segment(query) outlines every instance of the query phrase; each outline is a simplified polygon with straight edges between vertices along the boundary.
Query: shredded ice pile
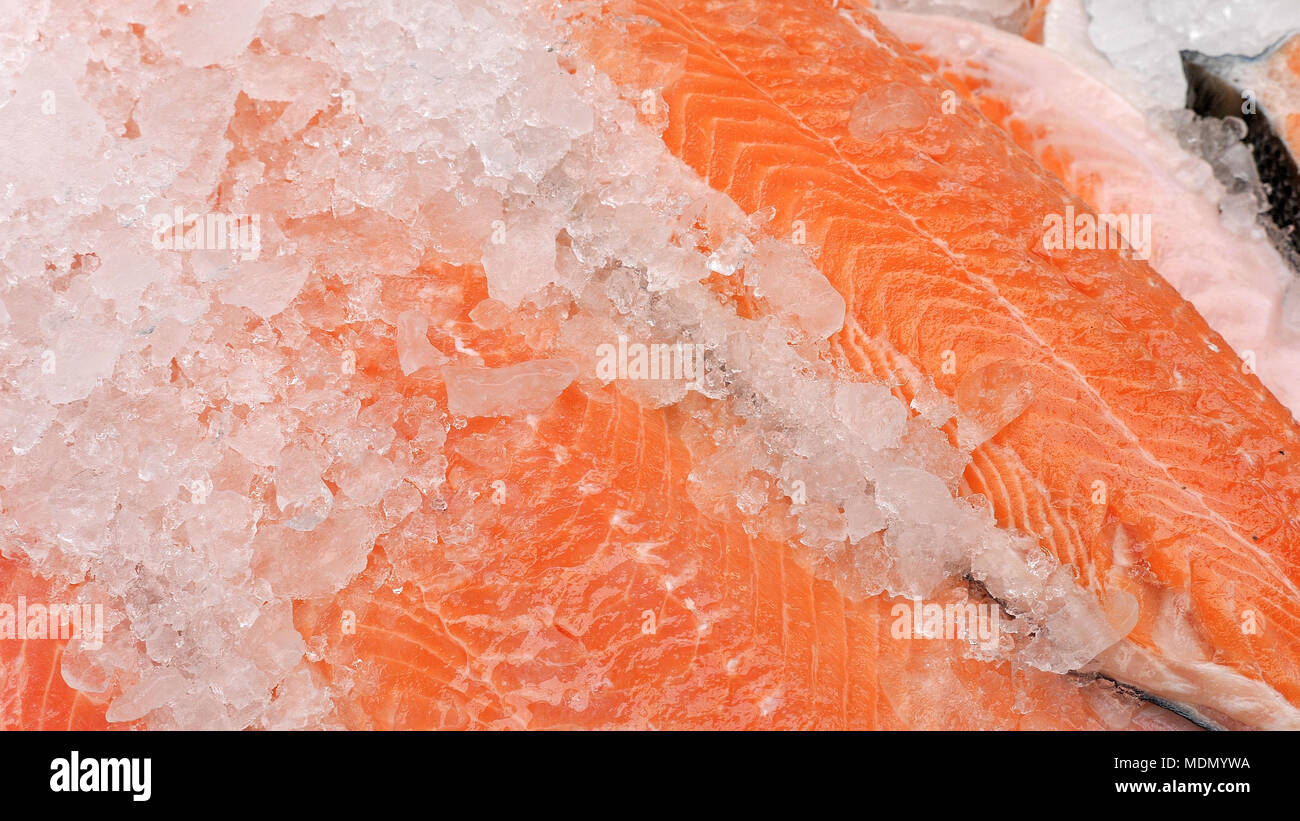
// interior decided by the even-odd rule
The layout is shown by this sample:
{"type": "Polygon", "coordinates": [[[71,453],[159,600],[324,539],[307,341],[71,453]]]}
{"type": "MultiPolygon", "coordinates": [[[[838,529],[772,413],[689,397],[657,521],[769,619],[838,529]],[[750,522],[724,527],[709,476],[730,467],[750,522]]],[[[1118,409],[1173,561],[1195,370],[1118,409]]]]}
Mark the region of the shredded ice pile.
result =
{"type": "Polygon", "coordinates": [[[1300,30],[1300,5],[1291,0],[1084,0],[1090,19],[1088,31],[1092,41],[1133,84],[1142,86],[1160,108],[1173,109],[1184,107],[1186,92],[1186,80],[1182,69],[1180,50],[1192,50],[1211,55],[1233,54],[1247,56],[1258,54],[1288,33],[1300,30]]]}
{"type": "MultiPolygon", "coordinates": [[[[910,409],[884,386],[836,374],[821,356],[846,307],[800,247],[761,237],[762,215],[746,215],[668,154],[644,112],[657,89],[620,90],[572,56],[544,13],[509,2],[453,0],[435,3],[332,0],[211,0],[176,10],[141,1],[86,6],[49,2],[8,8],[0,70],[0,165],[6,172],[0,219],[0,477],[4,555],[73,585],[81,600],[105,604],[108,626],[103,648],[71,644],[62,671],[70,685],[111,698],[108,718],[163,728],[328,726],[332,700],[311,672],[316,653],[293,627],[292,602],[335,594],[363,569],[378,537],[401,530],[421,534],[429,551],[472,539],[483,504],[444,496],[447,433],[471,416],[528,417],[571,384],[592,392],[611,390],[597,373],[596,348],[620,337],[702,346],[704,371],[697,383],[623,382],[616,387],[655,407],[679,404],[697,428],[701,459],[691,479],[698,505],[787,540],[854,595],[927,595],[949,579],[968,575],[1022,619],[1016,657],[1047,670],[1073,670],[1118,637],[1092,598],[1028,538],[996,528],[987,507],[955,495],[966,457],[939,429],[956,411],[937,395],[922,394],[910,409]],[[559,332],[526,335],[529,351],[503,370],[466,344],[460,315],[482,330],[545,315],[559,332]],[[391,374],[443,379],[450,407],[396,391],[391,374]],[[449,265],[483,271],[491,299],[470,307],[449,265]],[[753,318],[741,317],[707,280],[720,277],[763,309],[753,318]]],[[[1028,386],[990,378],[975,403],[990,413],[958,424],[978,441],[1015,417],[1028,386]]],[[[393,559],[417,583],[418,556],[393,559]]]]}
{"type": "Polygon", "coordinates": [[[1203,118],[1185,110],[1188,89],[1180,52],[1187,50],[1210,55],[1239,55],[1246,57],[1261,53],[1288,34],[1300,31],[1300,4],[1285,0],[1069,0],[1049,12],[1045,35],[1046,44],[1070,54],[1081,50],[1063,41],[1087,36],[1088,46],[1104,56],[1107,65],[1099,77],[1152,116],[1154,121],[1174,135],[1186,150],[1210,164],[1220,185],[1207,187],[1206,194],[1221,210],[1225,226],[1241,235],[1256,230],[1278,231],[1264,216],[1262,230],[1260,213],[1268,208],[1267,197],[1254,166],[1250,148],[1241,140],[1246,136],[1245,123],[1235,118],[1203,118]],[[1072,29],[1085,21],[1086,31],[1072,29]]]}
{"type": "Polygon", "coordinates": [[[1249,146],[1243,140],[1247,132],[1244,120],[1233,117],[1223,119],[1199,116],[1186,108],[1156,113],[1155,119],[1177,138],[1184,149],[1206,161],[1213,171],[1218,186],[1206,186],[1210,194],[1215,196],[1226,227],[1238,235],[1248,235],[1259,224],[1260,214],[1268,209],[1268,200],[1249,146]]]}

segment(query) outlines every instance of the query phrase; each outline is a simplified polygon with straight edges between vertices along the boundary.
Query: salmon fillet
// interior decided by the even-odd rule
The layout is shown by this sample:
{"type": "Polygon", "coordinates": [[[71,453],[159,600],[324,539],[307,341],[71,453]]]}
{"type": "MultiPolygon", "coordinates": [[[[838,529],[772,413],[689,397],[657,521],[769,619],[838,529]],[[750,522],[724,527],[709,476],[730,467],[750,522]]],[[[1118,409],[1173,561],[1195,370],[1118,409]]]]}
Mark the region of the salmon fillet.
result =
{"type": "MultiPolygon", "coordinates": [[[[0,467],[5,533],[0,589],[34,598],[119,602],[100,655],[54,642],[0,642],[0,726],[451,728],[1185,729],[1194,725],[1297,727],[1298,431],[1288,413],[1190,306],[1146,264],[1111,252],[1043,249],[1043,214],[1088,208],[864,10],[828,0],[555,3],[555,38],[513,68],[551,81],[538,111],[501,91],[465,178],[406,131],[368,143],[366,129],[408,103],[366,70],[408,71],[406,60],[364,50],[329,52],[360,76],[354,96],[317,101],[307,89],[343,80],[319,64],[273,60],[315,37],[334,44],[337,20],[298,17],[263,27],[248,56],[201,53],[187,83],[235,60],[247,87],[216,122],[228,144],[185,170],[179,184],[210,194],[221,207],[284,212],[264,241],[281,252],[227,273],[214,263],[182,281],[210,301],[212,346],[160,321],[127,371],[126,389],[161,377],[153,405],[103,381],[74,399],[125,427],[188,423],[136,462],[143,445],[68,412],[0,467]],[[601,378],[594,346],[628,333],[709,343],[696,387],[601,378]],[[66,549],[39,483],[87,489],[119,460],[131,464],[141,485],[105,501],[108,558],[66,549]],[[920,598],[933,605],[978,605],[1007,619],[995,646],[910,633],[920,598]],[[527,122],[542,168],[492,137],[502,111],[527,122]],[[561,228],[527,206],[569,197],[575,218],[561,228]],[[200,454],[204,473],[170,476],[161,468],[180,450],[200,454]],[[561,84],[569,79],[605,106],[590,117],[561,84]],[[171,595],[213,621],[172,622],[171,595]],[[136,549],[148,537],[164,542],[165,563],[136,549]],[[41,457],[54,465],[33,479],[25,465],[41,457]],[[566,157],[549,127],[573,136],[566,157]]],[[[130,29],[147,65],[180,59],[164,36],[130,29]]],[[[419,128],[463,137],[423,108],[419,128]]],[[[124,130],[150,134],[147,104],[124,130]]],[[[474,16],[468,1],[435,12],[474,16]]]]}
{"type": "Polygon", "coordinates": [[[1146,117],[1116,93],[1055,53],[991,28],[952,18],[894,13],[881,15],[884,23],[930,62],[952,86],[1096,211],[1123,220],[1131,244],[1142,246],[1144,258],[1231,344],[1234,351],[1294,415],[1300,403],[1300,330],[1289,306],[1300,292],[1300,281],[1262,231],[1253,228],[1253,207],[1242,209],[1249,222],[1228,227],[1219,209],[1232,206],[1231,197],[1220,189],[1213,198],[1202,195],[1214,170],[1189,158],[1174,137],[1149,124],[1146,117]]]}
{"type": "MultiPolygon", "coordinates": [[[[882,49],[840,17],[817,5],[801,5],[792,13],[769,12],[741,3],[712,15],[695,7],[667,9],[652,5],[617,8],[617,16],[596,18],[594,31],[580,22],[576,27],[608,61],[597,64],[615,76],[640,76],[646,68],[622,53],[630,39],[652,67],[666,55],[686,55],[685,71],[663,91],[670,115],[664,142],[711,183],[750,211],[776,209],[769,226],[786,228],[803,219],[813,247],[821,249],[817,264],[848,300],[853,323],[836,337],[837,353],[848,368],[894,380],[910,400],[913,388],[907,375],[890,369],[891,357],[900,353],[919,363],[933,363],[927,373],[942,390],[961,396],[955,375],[942,373],[943,350],[951,350],[974,371],[1006,361],[1024,365],[1034,389],[1034,402],[990,442],[982,445],[966,478],[968,492],[984,492],[992,501],[1000,523],[1036,534],[1065,561],[1075,563],[1089,587],[1114,611],[1131,606],[1129,596],[1137,602],[1138,625],[1103,670],[1160,693],[1228,714],[1234,709],[1212,691],[1224,685],[1207,677],[1221,676],[1258,703],[1239,712],[1239,720],[1266,723],[1277,718],[1266,714],[1281,703],[1246,674],[1224,671],[1221,659],[1198,668],[1196,660],[1165,658],[1151,634],[1164,628],[1157,620],[1174,608],[1167,603],[1185,589],[1201,607],[1223,592],[1212,582],[1204,588],[1190,568],[1211,560],[1198,554],[1209,550],[1210,540],[1198,531],[1222,527],[1221,538],[1230,544],[1240,543],[1241,535],[1222,510],[1211,506],[1197,490],[1197,503],[1185,512],[1160,499],[1176,481],[1187,499],[1195,469],[1171,458],[1178,451],[1167,446],[1152,454],[1132,428],[1141,415],[1136,408],[1117,419],[1116,403],[1141,404],[1128,384],[1172,383],[1170,367],[1162,368],[1142,330],[1166,321],[1140,303],[1161,304],[1199,337],[1169,350],[1217,374],[1216,380],[1238,391],[1240,422],[1246,424],[1257,408],[1239,403],[1254,402],[1272,415],[1279,432],[1265,441],[1284,445],[1296,436],[1287,417],[1263,388],[1240,375],[1225,344],[1223,357],[1214,357],[1205,344],[1217,339],[1193,311],[1143,265],[1127,262],[1120,269],[1133,283],[1102,270],[1115,262],[1098,254],[1082,260],[1036,260],[1032,252],[1042,211],[1068,201],[1069,196],[969,110],[951,126],[957,135],[929,139],[942,144],[944,165],[899,171],[898,163],[878,147],[869,157],[886,167],[869,165],[865,150],[823,123],[845,127],[850,105],[867,86],[900,79],[919,94],[933,89],[929,104],[939,106],[941,87],[926,85],[921,68],[902,59],[903,48],[882,49]],[[917,191],[954,189],[951,167],[974,166],[1010,187],[1023,183],[1045,203],[1002,216],[986,200],[965,202],[950,192],[941,203],[926,203],[917,191]],[[798,33],[811,38],[815,29],[818,37],[836,37],[849,57],[842,68],[811,67],[814,59],[797,51],[798,33]],[[951,220],[963,214],[977,214],[985,220],[1003,217],[992,225],[982,225],[959,251],[947,237],[962,231],[943,224],[943,240],[924,230],[926,218],[951,220]],[[1061,309],[1076,327],[1097,328],[1101,350],[1077,344],[1077,333],[1058,326],[1061,309]],[[943,313],[927,309],[914,295],[930,270],[937,284],[921,290],[943,303],[943,313]],[[826,77],[816,95],[779,79],[794,74],[805,80],[826,77]],[[1120,374],[1103,379],[1078,373],[1085,363],[1096,372],[1115,368],[1121,352],[1128,355],[1120,374]],[[1095,505],[1093,476],[1115,489],[1115,498],[1095,505]],[[610,25],[619,50],[600,51],[601,26],[610,25]],[[956,323],[962,307],[951,304],[959,297],[972,303],[965,315],[982,317],[980,322],[956,323]],[[939,335],[935,326],[916,327],[926,316],[945,317],[943,324],[957,324],[939,335]],[[1013,279],[1020,276],[1019,287],[1006,294],[989,287],[993,280],[1013,279]],[[1044,447],[1044,442],[1083,441],[1063,454],[1044,447]],[[736,26],[736,16],[768,27],[770,35],[763,39],[754,26],[736,26]],[[658,25],[634,26],[626,32],[619,21],[646,17],[658,25]],[[864,339],[889,340],[892,350],[864,347],[864,339]],[[979,163],[954,153],[954,142],[977,154],[979,163]],[[903,196],[893,192],[900,174],[908,178],[903,196]],[[1011,253],[1004,235],[1021,238],[1021,246],[1011,253]],[[1097,440],[1108,434],[1121,444],[1097,447],[1097,440]],[[1127,565],[1136,560],[1147,573],[1127,572],[1127,565]],[[1117,559],[1113,551],[1117,539],[1128,553],[1117,559]],[[738,28],[744,32],[743,44],[726,32],[738,28]],[[966,128],[982,136],[980,140],[960,137],[966,128]],[[793,185],[794,179],[815,180],[817,185],[793,185]],[[1078,288],[1085,276],[1092,296],[1078,288]],[[876,178],[888,179],[891,189],[885,190],[876,178]],[[1076,338],[1073,345],[1047,342],[1076,338]],[[1142,357],[1132,361],[1133,352],[1145,349],[1142,357]],[[876,252],[873,259],[863,253],[867,247],[876,252]],[[1040,477],[1055,479],[1055,488],[1040,477]]],[[[518,719],[525,726],[604,726],[625,724],[631,715],[651,726],[850,726],[854,727],[943,726],[1014,726],[992,719],[986,710],[958,709],[948,721],[923,718],[924,711],[883,718],[874,710],[865,716],[853,707],[831,721],[813,697],[793,695],[801,689],[786,681],[777,690],[791,695],[780,697],[789,710],[772,720],[753,707],[764,701],[751,680],[725,678],[726,688],[702,697],[709,689],[702,677],[716,674],[742,656],[734,650],[736,637],[719,637],[723,654],[711,657],[688,638],[690,663],[668,656],[684,666],[674,677],[669,666],[645,678],[646,665],[601,680],[612,692],[591,696],[592,687],[564,686],[567,676],[556,676],[541,700],[525,683],[540,676],[532,670],[520,681],[511,673],[505,677],[527,694],[523,701],[559,704],[552,715],[534,716],[531,711],[518,719]],[[736,704],[742,712],[720,720],[708,710],[692,716],[690,708],[702,699],[705,704],[736,704]],[[683,689],[664,694],[662,681],[681,678],[683,689]],[[962,716],[979,715],[970,725],[962,716]]],[[[463,669],[484,665],[479,681],[501,681],[503,665],[508,671],[511,657],[496,645],[517,649],[505,636],[533,637],[537,615],[508,626],[494,619],[475,644],[457,646],[446,634],[455,632],[451,625],[482,611],[485,591],[475,590],[464,600],[440,594],[437,607],[391,602],[381,635],[355,639],[366,650],[348,649],[343,658],[401,655],[399,649],[378,650],[375,641],[390,649],[416,628],[435,654],[445,672],[431,680],[413,673],[380,676],[379,703],[353,721],[364,726],[407,726],[415,714],[419,726],[495,724],[507,713],[488,688],[472,687],[463,669]]],[[[587,637],[591,590],[596,580],[573,580],[579,604],[571,609],[583,615],[579,626],[567,625],[552,597],[540,609],[554,621],[555,641],[580,641],[561,668],[590,665],[592,652],[603,661],[595,669],[620,671],[618,656],[634,651],[620,647],[619,637],[627,641],[627,624],[587,637]]],[[[1255,573],[1264,566],[1266,595],[1282,595],[1282,604],[1270,615],[1291,613],[1291,577],[1278,576],[1278,563],[1261,548],[1252,547],[1255,573]]],[[[610,512],[644,507],[634,497],[600,505],[600,497],[584,500],[595,507],[595,533],[575,540],[590,549],[610,543],[610,512]]],[[[886,700],[911,688],[903,678],[891,681],[887,649],[897,642],[881,642],[873,663],[860,666],[879,682],[877,699],[886,700]]],[[[678,510],[664,518],[675,524],[670,534],[654,528],[646,536],[658,555],[675,556],[673,536],[689,532],[690,510],[678,510]]],[[[1234,635],[1227,637],[1229,645],[1251,644],[1240,669],[1259,675],[1258,639],[1241,640],[1235,609],[1229,617],[1234,635]]],[[[618,609],[663,615],[661,585],[646,580],[648,599],[631,607],[621,597],[618,609]]],[[[519,484],[534,490],[550,486],[571,487],[591,470],[582,462],[568,481],[534,475],[519,484]]],[[[1290,462],[1273,452],[1267,460],[1273,480],[1287,477],[1290,462]]],[[[503,561],[518,549],[516,538],[502,532],[488,543],[501,546],[503,561]]],[[[1167,432],[1176,421],[1143,419],[1142,436],[1158,435],[1162,424],[1167,432]]],[[[854,677],[841,673],[828,692],[842,696],[854,677]]],[[[725,594],[692,592],[687,601],[727,601],[725,594]]],[[[814,627],[826,605],[812,605],[801,621],[814,627]]],[[[639,437],[619,433],[599,435],[597,440],[616,444],[639,437]]],[[[1282,647],[1275,658],[1281,671],[1290,670],[1290,648],[1282,647]]],[[[817,639],[807,639],[818,670],[825,650],[817,639]]],[[[592,442],[567,442],[564,450],[588,455],[592,442]]],[[[749,624],[741,641],[763,644],[762,634],[749,624]]],[[[1214,562],[1240,561],[1225,547],[1214,552],[1214,562]]],[[[725,566],[735,560],[725,549],[734,539],[725,537],[719,541],[725,566]]],[[[527,595],[519,605],[524,613],[537,610],[537,599],[527,595]]],[[[1288,527],[1274,497],[1273,526],[1288,527]]],[[[608,461],[634,469],[637,463],[630,456],[617,456],[608,461]]],[[[537,527],[538,533],[564,532],[573,525],[537,527]]],[[[870,692],[846,700],[848,705],[872,701],[870,692]]],[[[643,488],[641,481],[630,478],[610,483],[643,488]]],[[[744,594],[762,600],[771,596],[760,588],[744,594]]],[[[518,653],[530,667],[538,662],[532,652],[518,653]]],[[[1286,547],[1287,533],[1278,533],[1272,544],[1286,547]]],[[[647,525],[634,519],[631,529],[640,535],[647,525]]],[[[1161,344],[1176,344],[1172,334],[1161,334],[1161,344]]],[[[1199,398],[1186,394],[1181,400],[1193,407],[1199,398]]],[[[837,659],[852,667],[853,644],[848,643],[850,659],[837,659]]],[[[523,552],[531,558],[541,549],[534,546],[523,552]]],[[[889,38],[887,32],[868,30],[877,38],[889,38]]],[[[559,504],[548,499],[540,507],[547,510],[559,504]]],[[[337,611],[329,611],[325,624],[338,617],[337,611]]],[[[970,174],[956,178],[967,188],[970,174]]],[[[764,545],[780,556],[780,545],[764,545]]],[[[367,606],[362,594],[353,607],[367,606]]],[[[1057,726],[1085,726],[1069,720],[1057,726]]],[[[566,520],[578,515],[564,507],[566,520]]],[[[535,587],[552,588],[547,578],[535,587]]],[[[512,591],[534,586],[510,585],[512,591]]],[[[590,407],[573,410],[590,415],[590,407]]],[[[1230,508],[1239,517],[1245,508],[1230,508]]],[[[1294,492],[1294,480],[1283,489],[1294,492]]],[[[690,636],[690,624],[679,625],[690,636]]],[[[1232,453],[1225,441],[1222,453],[1232,453]]],[[[600,416],[600,425],[613,424],[600,416]]],[[[1257,424],[1253,436],[1263,434],[1257,424]]]]}
{"type": "MultiPolygon", "coordinates": [[[[105,704],[98,703],[72,687],[64,680],[62,659],[67,640],[0,640],[0,730],[94,730],[107,728],[104,713],[105,704]]],[[[51,592],[60,588],[26,572],[9,560],[0,564],[0,601],[15,603],[21,598],[34,603],[52,601],[51,592]]]]}
{"type": "Polygon", "coordinates": [[[538,422],[536,437],[502,424],[473,424],[454,439],[463,444],[477,436],[510,442],[510,467],[490,481],[482,465],[453,457],[453,512],[466,495],[492,496],[491,481],[505,482],[505,499],[477,542],[425,555],[416,583],[393,586],[390,556],[427,552],[417,532],[375,554],[366,573],[330,604],[300,607],[296,619],[304,635],[334,636],[348,611],[355,615],[356,633],[331,642],[324,658],[327,677],[349,693],[338,700],[343,725],[353,728],[900,729],[1101,729],[1116,709],[1124,726],[1171,726],[1149,711],[1124,713],[1114,694],[1031,669],[1018,671],[962,657],[961,642],[902,642],[890,638],[892,600],[853,601],[798,562],[785,544],[748,536],[737,523],[705,519],[685,501],[690,460],[668,416],[619,397],[603,405],[570,390],[538,422]],[[571,456],[557,467],[556,449],[571,456]]]}
{"type": "MultiPolygon", "coordinates": [[[[1127,681],[1263,725],[1294,722],[1296,698],[1297,429],[1289,414],[1241,365],[1225,342],[1144,263],[1101,251],[1046,252],[1041,239],[1044,214],[1088,208],[967,105],[943,114],[945,85],[865,11],[808,1],[783,5],[637,3],[629,24],[593,19],[590,37],[614,31],[646,53],[684,46],[686,71],[663,92],[670,111],[664,142],[713,185],[751,212],[772,207],[776,231],[803,223],[820,269],[847,299],[850,319],[835,340],[838,356],[855,369],[901,380],[888,366],[889,350],[873,350],[864,338],[882,339],[917,365],[946,394],[962,399],[961,376],[1008,364],[1022,370],[1035,398],[1023,412],[977,449],[965,482],[992,500],[1000,524],[1030,532],[1078,571],[1079,580],[1113,611],[1137,601],[1136,623],[1125,641],[1101,659],[1102,668],[1127,681]],[[926,116],[869,127],[869,141],[852,135],[854,101],[887,88],[899,110],[923,110],[926,116]],[[1193,657],[1171,658],[1160,650],[1161,614],[1172,613],[1203,644],[1193,657]],[[1212,693],[1225,687],[1236,695],[1220,700],[1212,693]],[[1268,627],[1250,633],[1255,615],[1268,627]],[[733,25],[737,9],[751,24],[733,25]]],[[[601,52],[612,73],[620,62],[610,45],[601,52]]]]}

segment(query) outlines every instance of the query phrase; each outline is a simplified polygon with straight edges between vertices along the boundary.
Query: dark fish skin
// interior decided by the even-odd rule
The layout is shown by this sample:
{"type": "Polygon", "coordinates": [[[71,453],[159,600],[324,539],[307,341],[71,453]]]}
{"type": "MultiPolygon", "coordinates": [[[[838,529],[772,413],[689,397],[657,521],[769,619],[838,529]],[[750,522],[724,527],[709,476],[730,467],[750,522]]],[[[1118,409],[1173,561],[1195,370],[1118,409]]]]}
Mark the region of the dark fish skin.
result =
{"type": "Polygon", "coordinates": [[[1096,678],[1111,682],[1118,692],[1144,702],[1149,703],[1173,713],[1204,730],[1211,731],[1225,731],[1229,728],[1190,706],[1154,695],[1134,686],[1104,675],[1097,675],[1096,678]]]}
{"type": "MultiPolygon", "coordinates": [[[[1223,731],[1229,728],[1190,706],[1155,695],[1135,686],[1102,674],[1089,674],[1077,673],[1081,678],[1089,680],[1099,679],[1109,682],[1117,692],[1127,697],[1151,704],[1174,714],[1201,729],[1212,731],[1223,731]]],[[[981,582],[968,574],[963,576],[973,594],[990,599],[1001,607],[1008,618],[1014,618],[1006,604],[992,595],[981,582]]]]}
{"type": "Polygon", "coordinates": [[[1260,54],[1252,57],[1232,55],[1212,56],[1186,50],[1181,52],[1184,73],[1188,82],[1187,107],[1200,115],[1222,118],[1233,116],[1245,122],[1248,129],[1244,139],[1250,145],[1259,176],[1268,194],[1269,213],[1279,232],[1271,238],[1295,269],[1300,261],[1300,163],[1297,159],[1298,146],[1289,146],[1283,138],[1282,124],[1273,119],[1263,105],[1257,101],[1252,109],[1243,112],[1243,93],[1246,89],[1240,86],[1235,69],[1241,66],[1268,60],[1292,35],[1288,35],[1260,54]]]}

